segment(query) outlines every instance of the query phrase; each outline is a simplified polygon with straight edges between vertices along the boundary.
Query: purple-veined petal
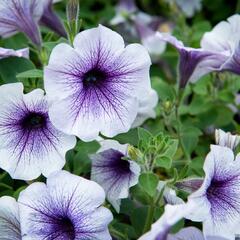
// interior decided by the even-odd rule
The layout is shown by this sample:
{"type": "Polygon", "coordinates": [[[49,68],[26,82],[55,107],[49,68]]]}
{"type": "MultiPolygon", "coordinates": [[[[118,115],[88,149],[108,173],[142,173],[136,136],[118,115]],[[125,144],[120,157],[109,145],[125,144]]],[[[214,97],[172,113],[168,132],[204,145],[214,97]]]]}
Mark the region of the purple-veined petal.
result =
{"type": "Polygon", "coordinates": [[[69,136],[56,129],[52,124],[49,119],[48,113],[49,105],[43,90],[37,89],[27,94],[23,94],[23,85],[20,83],[15,83],[0,86],[0,92],[1,96],[0,105],[0,167],[7,171],[12,177],[16,179],[31,180],[38,177],[41,173],[46,176],[55,171],[62,169],[65,163],[65,156],[66,152],[75,146],[76,140],[74,136],[69,136]]]}
{"type": "Polygon", "coordinates": [[[146,92],[146,89],[151,89],[149,74],[149,68],[151,63],[150,58],[146,50],[140,44],[132,44],[124,48],[124,42],[120,35],[103,26],[84,31],[77,35],[74,41],[74,49],[66,44],[61,44],[55,47],[50,57],[49,65],[45,69],[45,86],[46,92],[50,100],[57,99],[50,109],[50,119],[57,128],[69,134],[73,134],[86,141],[90,141],[97,138],[99,132],[106,136],[111,137],[129,130],[137,115],[139,107],[139,97],[146,92]]]}
{"type": "Polygon", "coordinates": [[[201,47],[206,50],[224,53],[227,57],[226,61],[220,66],[219,71],[230,71],[239,75],[240,73],[240,37],[238,33],[240,30],[240,14],[235,14],[227,19],[227,21],[223,21],[219,23],[215,26],[211,32],[205,33],[201,41],[201,47]]]}
{"type": "Polygon", "coordinates": [[[61,36],[65,37],[67,36],[66,31],[61,21],[54,11],[53,8],[53,3],[58,2],[60,1],[47,0],[43,0],[45,1],[45,5],[44,9],[43,14],[40,21],[41,21],[42,24],[54,31],[61,36]]]}
{"type": "Polygon", "coordinates": [[[122,158],[127,157],[127,145],[120,145],[117,141],[111,140],[104,140],[99,142],[102,146],[96,154],[92,155],[91,154],[92,164],[91,179],[95,181],[101,185],[105,191],[108,200],[115,208],[119,213],[120,207],[120,199],[128,197],[130,188],[138,183],[138,178],[140,174],[140,168],[137,163],[122,158]]]}
{"type": "Polygon", "coordinates": [[[164,34],[156,33],[159,38],[169,43],[176,48],[180,55],[179,60],[179,82],[180,88],[184,88],[188,82],[194,82],[198,80],[203,76],[213,71],[219,71],[222,65],[228,58],[224,53],[220,53],[202,49],[196,49],[184,46],[182,42],[176,39],[175,37],[168,34],[164,34]]]}
{"type": "Polygon", "coordinates": [[[229,132],[224,132],[224,131],[220,129],[216,129],[215,131],[215,135],[216,143],[217,144],[221,146],[228,147],[234,150],[238,145],[240,141],[240,136],[236,135],[233,135],[229,132]]]}
{"type": "Polygon", "coordinates": [[[195,203],[192,204],[187,204],[171,205],[167,205],[165,206],[165,210],[163,214],[160,219],[153,223],[150,231],[146,233],[137,240],[167,240],[168,234],[172,226],[187,215],[189,213],[196,209],[196,207],[195,203]]]}
{"type": "Polygon", "coordinates": [[[27,58],[28,60],[29,56],[29,48],[26,48],[17,50],[2,48],[0,46],[0,59],[6,58],[9,57],[20,57],[27,58]]]}
{"type": "Polygon", "coordinates": [[[15,199],[11,197],[10,197],[5,196],[0,198],[0,231],[1,235],[0,238],[4,240],[21,240],[20,220],[19,217],[19,208],[17,203],[15,199]]]}
{"type": "Polygon", "coordinates": [[[23,240],[34,239],[34,240],[51,239],[61,240],[62,239],[84,239],[89,240],[93,239],[100,240],[110,240],[111,238],[107,226],[112,220],[112,215],[109,210],[101,206],[104,202],[105,196],[103,189],[95,182],[76,176],[65,171],[60,171],[49,176],[46,184],[42,183],[33,183],[21,193],[18,201],[19,203],[20,215],[23,240]]]}
{"type": "Polygon", "coordinates": [[[21,0],[1,0],[0,5],[0,36],[5,37],[10,37],[18,32],[22,32],[26,34],[30,38],[33,43],[37,45],[41,45],[41,37],[38,26],[38,22],[42,16],[43,10],[43,0],[27,0],[29,1],[21,0]]]}
{"type": "Polygon", "coordinates": [[[175,186],[179,189],[189,193],[192,193],[196,191],[201,187],[203,183],[203,179],[201,178],[186,178],[188,179],[184,179],[178,182],[176,182],[175,186]]]}
{"type": "Polygon", "coordinates": [[[234,160],[234,155],[231,149],[227,147],[212,145],[210,153],[208,154],[204,164],[205,178],[204,182],[201,188],[189,197],[189,201],[197,204],[202,211],[195,212],[190,219],[200,221],[203,221],[203,231],[205,236],[217,236],[229,239],[234,239],[234,236],[236,229],[234,229],[235,225],[239,222],[240,206],[239,200],[240,186],[240,163],[238,159],[234,160]],[[204,215],[201,220],[202,212],[205,208],[206,213],[204,218],[204,215]]]}
{"type": "Polygon", "coordinates": [[[156,117],[156,113],[154,109],[157,105],[158,101],[158,96],[156,91],[152,89],[148,90],[150,91],[145,91],[147,92],[143,95],[139,96],[139,109],[136,118],[133,123],[132,126],[132,128],[137,127],[143,124],[147,119],[156,117]]]}

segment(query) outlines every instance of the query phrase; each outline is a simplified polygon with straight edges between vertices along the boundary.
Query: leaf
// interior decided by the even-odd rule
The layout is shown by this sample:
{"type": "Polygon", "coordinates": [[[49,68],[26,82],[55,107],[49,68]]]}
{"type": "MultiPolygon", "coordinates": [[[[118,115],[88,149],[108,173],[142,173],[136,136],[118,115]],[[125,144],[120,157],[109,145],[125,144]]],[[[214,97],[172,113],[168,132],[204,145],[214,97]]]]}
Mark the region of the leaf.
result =
{"type": "Polygon", "coordinates": [[[0,60],[0,75],[4,82],[5,83],[11,83],[18,82],[18,80],[16,77],[16,75],[23,72],[28,70],[35,69],[35,67],[33,63],[29,60],[24,58],[12,57],[10,58],[8,58],[0,60]]]}
{"type": "Polygon", "coordinates": [[[143,206],[145,207],[136,208],[132,213],[130,218],[132,225],[134,228],[136,232],[139,236],[142,235],[145,223],[147,216],[148,208],[147,206],[143,206]]]}
{"type": "Polygon", "coordinates": [[[28,78],[43,78],[43,71],[38,69],[30,69],[32,70],[28,70],[20,73],[15,76],[19,79],[28,78]]]}
{"type": "Polygon", "coordinates": [[[164,152],[164,156],[168,157],[169,158],[173,158],[173,157],[175,154],[178,148],[178,143],[179,143],[178,139],[172,139],[170,140],[169,141],[168,146],[166,151],[164,152]]]}
{"type": "Polygon", "coordinates": [[[144,173],[140,175],[139,180],[140,185],[141,185],[145,192],[147,192],[152,198],[155,195],[159,180],[157,176],[154,174],[150,172],[148,173],[144,173]]]}
{"type": "Polygon", "coordinates": [[[172,159],[166,156],[162,156],[158,158],[155,160],[155,163],[157,167],[161,167],[166,169],[170,169],[172,164],[172,159]]]}
{"type": "Polygon", "coordinates": [[[139,140],[143,140],[144,142],[148,142],[152,136],[152,134],[147,130],[143,128],[138,128],[138,134],[139,140]]]}

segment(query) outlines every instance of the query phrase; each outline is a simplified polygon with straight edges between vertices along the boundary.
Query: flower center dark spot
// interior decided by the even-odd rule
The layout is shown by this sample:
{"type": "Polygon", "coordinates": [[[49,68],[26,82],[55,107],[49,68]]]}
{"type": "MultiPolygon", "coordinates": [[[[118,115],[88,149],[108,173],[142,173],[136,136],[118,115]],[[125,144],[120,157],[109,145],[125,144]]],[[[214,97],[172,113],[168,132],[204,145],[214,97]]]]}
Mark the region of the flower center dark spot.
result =
{"type": "Polygon", "coordinates": [[[41,113],[32,112],[30,113],[26,116],[23,118],[22,123],[21,123],[24,128],[33,129],[41,128],[45,126],[46,122],[46,117],[41,113]]]}
{"type": "Polygon", "coordinates": [[[93,69],[84,74],[83,79],[83,83],[85,86],[96,85],[98,84],[106,79],[106,73],[99,69],[93,69]]]}
{"type": "Polygon", "coordinates": [[[68,217],[64,217],[60,220],[59,225],[59,229],[61,229],[64,234],[66,234],[69,240],[74,240],[75,238],[75,231],[74,226],[70,218],[68,217]]]}
{"type": "Polygon", "coordinates": [[[128,174],[130,171],[130,165],[129,161],[123,159],[123,157],[126,157],[120,152],[115,150],[115,151],[113,150],[112,154],[111,167],[112,167],[117,171],[115,172],[119,172],[121,174],[128,174]]]}

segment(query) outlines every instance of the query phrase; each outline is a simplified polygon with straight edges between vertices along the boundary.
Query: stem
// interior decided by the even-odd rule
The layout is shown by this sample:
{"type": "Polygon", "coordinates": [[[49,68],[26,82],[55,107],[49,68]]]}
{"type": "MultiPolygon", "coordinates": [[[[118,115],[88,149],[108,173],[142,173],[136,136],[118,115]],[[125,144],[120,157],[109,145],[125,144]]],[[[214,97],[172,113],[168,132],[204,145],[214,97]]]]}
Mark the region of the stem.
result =
{"type": "Polygon", "coordinates": [[[144,233],[150,230],[153,220],[155,207],[153,203],[149,206],[149,207],[147,215],[147,217],[144,228],[143,233],[144,233]]]}
{"type": "Polygon", "coordinates": [[[181,120],[179,114],[179,108],[181,101],[181,100],[183,96],[183,90],[179,89],[175,110],[175,115],[177,123],[177,133],[180,145],[183,152],[186,158],[187,158],[187,162],[190,162],[191,159],[189,154],[186,150],[184,145],[182,141],[181,132],[181,128],[180,130],[181,124],[181,120]]]}
{"type": "Polygon", "coordinates": [[[122,233],[111,227],[110,229],[111,235],[112,235],[118,238],[125,239],[126,240],[126,235],[122,233]]]}

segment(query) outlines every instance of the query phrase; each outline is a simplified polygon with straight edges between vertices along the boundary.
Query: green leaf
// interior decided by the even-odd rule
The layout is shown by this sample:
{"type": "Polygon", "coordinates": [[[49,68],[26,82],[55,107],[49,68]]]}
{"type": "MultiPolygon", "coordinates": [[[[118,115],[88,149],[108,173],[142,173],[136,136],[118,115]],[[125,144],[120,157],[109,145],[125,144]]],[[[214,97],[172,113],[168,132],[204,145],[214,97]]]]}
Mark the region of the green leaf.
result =
{"type": "Polygon", "coordinates": [[[11,83],[18,82],[18,80],[16,77],[16,75],[20,73],[28,70],[35,69],[35,67],[33,63],[29,60],[24,58],[12,57],[10,58],[8,58],[0,60],[0,75],[4,82],[5,83],[11,83]]]}
{"type": "Polygon", "coordinates": [[[155,195],[159,180],[157,176],[154,174],[150,172],[148,173],[144,173],[140,175],[139,180],[140,185],[141,185],[145,192],[147,192],[152,198],[155,195]]]}
{"type": "Polygon", "coordinates": [[[28,78],[43,78],[43,71],[38,69],[31,69],[33,70],[28,70],[20,73],[15,76],[19,79],[28,78]]]}
{"type": "Polygon", "coordinates": [[[130,218],[132,225],[134,228],[136,232],[139,236],[142,235],[145,223],[147,216],[148,208],[147,206],[143,206],[145,207],[136,208],[132,213],[130,218]]]}
{"type": "Polygon", "coordinates": [[[162,156],[158,158],[155,160],[155,165],[158,167],[162,167],[166,169],[170,169],[172,164],[172,159],[166,156],[162,156]]]}
{"type": "Polygon", "coordinates": [[[178,141],[179,143],[178,139],[172,139],[170,140],[169,140],[168,144],[167,149],[164,153],[164,157],[165,156],[169,158],[173,158],[173,157],[175,154],[178,148],[178,141]]]}

